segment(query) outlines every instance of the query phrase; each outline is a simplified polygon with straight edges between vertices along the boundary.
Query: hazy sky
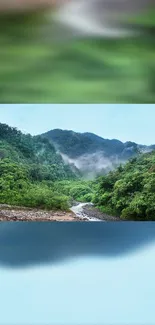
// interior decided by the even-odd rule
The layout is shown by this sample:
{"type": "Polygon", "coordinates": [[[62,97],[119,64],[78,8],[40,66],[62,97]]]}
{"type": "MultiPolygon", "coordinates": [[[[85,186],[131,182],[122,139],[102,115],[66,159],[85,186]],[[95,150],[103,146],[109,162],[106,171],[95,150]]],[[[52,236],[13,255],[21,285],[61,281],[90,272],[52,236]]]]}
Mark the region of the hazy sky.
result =
{"type": "Polygon", "coordinates": [[[134,141],[140,144],[155,144],[155,129],[154,125],[155,121],[155,105],[125,105],[115,104],[111,105],[101,104],[102,105],[94,104],[82,104],[70,104],[64,105],[52,104],[46,105],[28,104],[22,105],[18,104],[4,105],[0,104],[0,122],[9,124],[10,126],[14,126],[23,131],[33,135],[38,134],[57,128],[73,130],[79,132],[92,132],[105,138],[114,139],[112,138],[118,139],[124,142],[127,141],[134,141]]]}

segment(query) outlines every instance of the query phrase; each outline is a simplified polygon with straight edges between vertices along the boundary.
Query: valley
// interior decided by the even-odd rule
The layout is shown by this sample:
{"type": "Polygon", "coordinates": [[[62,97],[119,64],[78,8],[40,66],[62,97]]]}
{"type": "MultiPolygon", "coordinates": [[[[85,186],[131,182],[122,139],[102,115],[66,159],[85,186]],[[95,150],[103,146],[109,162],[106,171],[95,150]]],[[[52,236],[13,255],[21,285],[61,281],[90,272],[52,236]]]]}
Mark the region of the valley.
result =
{"type": "Polygon", "coordinates": [[[92,133],[77,133],[72,131],[58,130],[54,130],[42,135],[32,136],[29,134],[24,134],[18,130],[5,124],[0,124],[0,220],[21,221],[116,221],[124,220],[145,221],[155,220],[155,145],[147,146],[134,143],[129,141],[125,143],[115,139],[114,140],[104,139],[92,133]]]}

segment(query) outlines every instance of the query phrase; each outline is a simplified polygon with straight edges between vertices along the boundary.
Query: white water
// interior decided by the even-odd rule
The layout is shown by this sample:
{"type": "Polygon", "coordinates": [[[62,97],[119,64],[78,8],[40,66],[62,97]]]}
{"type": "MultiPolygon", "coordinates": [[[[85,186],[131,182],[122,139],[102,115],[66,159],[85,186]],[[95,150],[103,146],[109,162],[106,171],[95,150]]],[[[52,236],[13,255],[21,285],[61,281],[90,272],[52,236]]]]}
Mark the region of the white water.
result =
{"type": "Polygon", "coordinates": [[[85,206],[89,204],[89,205],[93,205],[90,203],[81,203],[76,206],[73,206],[70,210],[78,217],[82,219],[86,219],[92,222],[97,222],[102,220],[96,218],[90,217],[84,213],[83,208],[85,206]]]}

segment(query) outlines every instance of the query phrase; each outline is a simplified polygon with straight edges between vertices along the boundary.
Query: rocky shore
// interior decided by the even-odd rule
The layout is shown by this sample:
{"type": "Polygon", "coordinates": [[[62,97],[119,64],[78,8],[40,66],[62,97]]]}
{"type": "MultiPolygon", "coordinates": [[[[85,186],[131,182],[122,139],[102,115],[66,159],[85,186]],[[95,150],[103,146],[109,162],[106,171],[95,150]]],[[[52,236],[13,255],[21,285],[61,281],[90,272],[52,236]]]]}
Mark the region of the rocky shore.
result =
{"type": "Polygon", "coordinates": [[[73,212],[59,211],[49,211],[38,209],[32,209],[23,207],[19,207],[6,205],[0,205],[0,221],[42,221],[46,222],[47,221],[54,222],[59,221],[57,222],[83,221],[80,218],[75,216],[73,212]]]}
{"type": "Polygon", "coordinates": [[[101,220],[102,221],[107,221],[105,222],[114,221],[120,221],[122,220],[118,217],[110,216],[104,213],[103,213],[100,211],[95,207],[92,205],[88,204],[84,206],[83,207],[83,213],[84,215],[88,215],[91,218],[96,218],[101,220]]]}

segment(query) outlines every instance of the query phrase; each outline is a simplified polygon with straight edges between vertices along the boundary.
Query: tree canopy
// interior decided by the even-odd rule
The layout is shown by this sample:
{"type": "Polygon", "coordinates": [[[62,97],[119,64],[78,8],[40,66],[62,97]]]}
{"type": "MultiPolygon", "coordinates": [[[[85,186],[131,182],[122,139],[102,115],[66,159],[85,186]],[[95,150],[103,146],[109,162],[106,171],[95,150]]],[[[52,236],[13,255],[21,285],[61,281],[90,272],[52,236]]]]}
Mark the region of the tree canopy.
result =
{"type": "Polygon", "coordinates": [[[109,211],[119,216],[123,219],[134,220],[155,220],[155,151],[151,152],[153,153],[144,154],[137,157],[131,160],[125,165],[118,168],[114,172],[110,172],[109,174],[98,179],[98,188],[94,198],[94,203],[99,206],[102,211],[109,211]]]}

